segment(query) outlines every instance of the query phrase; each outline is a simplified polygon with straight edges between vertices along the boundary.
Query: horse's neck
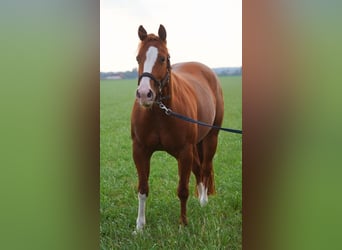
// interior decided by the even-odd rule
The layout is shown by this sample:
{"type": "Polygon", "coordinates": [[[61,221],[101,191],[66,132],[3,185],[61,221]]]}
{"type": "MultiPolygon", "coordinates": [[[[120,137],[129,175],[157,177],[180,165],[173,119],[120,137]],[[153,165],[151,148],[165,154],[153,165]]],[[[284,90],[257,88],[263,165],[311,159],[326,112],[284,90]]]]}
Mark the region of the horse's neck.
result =
{"type": "Polygon", "coordinates": [[[162,99],[161,101],[166,105],[171,105],[172,101],[175,95],[173,94],[178,91],[174,89],[177,87],[173,82],[174,76],[174,75],[172,71],[171,70],[168,83],[165,86],[162,91],[161,97],[162,99]]]}
{"type": "Polygon", "coordinates": [[[168,94],[166,94],[170,96],[170,106],[172,106],[172,103],[176,103],[181,102],[181,99],[182,101],[185,94],[185,93],[189,93],[189,85],[185,82],[183,78],[176,73],[172,72],[170,73],[171,77],[170,78],[168,94]]]}

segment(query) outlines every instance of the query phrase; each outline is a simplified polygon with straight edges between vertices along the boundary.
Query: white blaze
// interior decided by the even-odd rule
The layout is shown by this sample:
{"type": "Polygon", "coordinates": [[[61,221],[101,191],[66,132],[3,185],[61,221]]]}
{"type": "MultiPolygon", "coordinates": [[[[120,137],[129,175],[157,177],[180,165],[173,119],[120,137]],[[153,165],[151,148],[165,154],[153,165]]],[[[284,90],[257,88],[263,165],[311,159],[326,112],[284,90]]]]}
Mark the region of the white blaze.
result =
{"type": "MultiPolygon", "coordinates": [[[[149,47],[146,53],[146,59],[144,63],[143,72],[146,72],[151,73],[157,59],[158,55],[158,50],[156,47],[152,46],[150,47],[149,47]]],[[[141,80],[139,88],[140,89],[143,91],[148,91],[150,88],[151,90],[150,83],[150,78],[146,77],[143,77],[141,80]]]]}
{"type": "Polygon", "coordinates": [[[152,69],[156,61],[158,54],[158,49],[155,47],[153,46],[149,47],[149,48],[146,53],[146,59],[144,65],[144,72],[152,73],[152,69]]]}

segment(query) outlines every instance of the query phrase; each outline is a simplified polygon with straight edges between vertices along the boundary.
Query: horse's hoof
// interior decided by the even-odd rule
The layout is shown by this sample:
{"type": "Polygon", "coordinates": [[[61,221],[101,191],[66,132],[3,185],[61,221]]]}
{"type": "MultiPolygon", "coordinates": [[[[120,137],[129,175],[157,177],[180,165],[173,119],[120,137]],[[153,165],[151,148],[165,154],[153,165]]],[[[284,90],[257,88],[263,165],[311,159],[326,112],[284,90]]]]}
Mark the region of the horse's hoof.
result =
{"type": "Polygon", "coordinates": [[[133,231],[132,234],[133,235],[135,236],[141,233],[142,233],[143,230],[137,230],[137,229],[133,231]]]}
{"type": "Polygon", "coordinates": [[[206,197],[201,197],[200,199],[200,203],[201,207],[204,207],[208,202],[208,198],[206,197]]]}
{"type": "Polygon", "coordinates": [[[183,226],[187,226],[188,225],[188,221],[186,217],[181,217],[180,220],[180,225],[183,226]]]}
{"type": "Polygon", "coordinates": [[[132,235],[136,236],[137,235],[143,233],[143,228],[142,227],[140,228],[136,227],[136,228],[132,233],[132,235]]]}

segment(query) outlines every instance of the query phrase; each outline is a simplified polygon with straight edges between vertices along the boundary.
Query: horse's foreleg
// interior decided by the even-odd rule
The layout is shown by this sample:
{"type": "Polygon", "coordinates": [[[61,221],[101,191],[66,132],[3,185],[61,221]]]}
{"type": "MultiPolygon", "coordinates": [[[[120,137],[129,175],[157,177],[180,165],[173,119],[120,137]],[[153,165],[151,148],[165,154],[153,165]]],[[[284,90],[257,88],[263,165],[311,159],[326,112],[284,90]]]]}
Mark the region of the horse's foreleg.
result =
{"type": "Polygon", "coordinates": [[[147,151],[135,143],[133,145],[133,157],[137,171],[138,175],[138,198],[139,202],[138,215],[136,222],[136,228],[137,230],[141,230],[144,226],[146,223],[145,212],[146,204],[146,200],[148,195],[149,189],[148,182],[150,167],[150,158],[152,154],[152,152],[147,151]]]}
{"type": "Polygon", "coordinates": [[[145,194],[141,194],[139,191],[138,196],[139,201],[138,216],[136,222],[136,228],[137,230],[141,230],[143,228],[146,223],[145,212],[146,205],[146,201],[147,195],[145,194]]]}
{"type": "Polygon", "coordinates": [[[187,201],[189,194],[189,180],[191,172],[193,160],[193,148],[191,145],[181,152],[178,158],[178,172],[179,176],[178,195],[181,204],[181,208],[180,223],[184,225],[187,225],[188,221],[187,222],[186,209],[187,201]]]}

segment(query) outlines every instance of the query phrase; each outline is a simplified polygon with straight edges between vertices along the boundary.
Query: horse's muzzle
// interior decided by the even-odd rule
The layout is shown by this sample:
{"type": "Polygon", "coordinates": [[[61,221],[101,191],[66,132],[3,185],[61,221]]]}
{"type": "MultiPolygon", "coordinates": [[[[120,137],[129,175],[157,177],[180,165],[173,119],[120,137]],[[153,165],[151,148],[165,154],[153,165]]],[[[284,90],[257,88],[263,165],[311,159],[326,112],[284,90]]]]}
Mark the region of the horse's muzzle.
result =
{"type": "Polygon", "coordinates": [[[136,97],[140,105],[146,107],[151,107],[154,102],[154,96],[155,96],[153,91],[149,88],[141,88],[143,89],[138,88],[136,92],[136,97]]]}

